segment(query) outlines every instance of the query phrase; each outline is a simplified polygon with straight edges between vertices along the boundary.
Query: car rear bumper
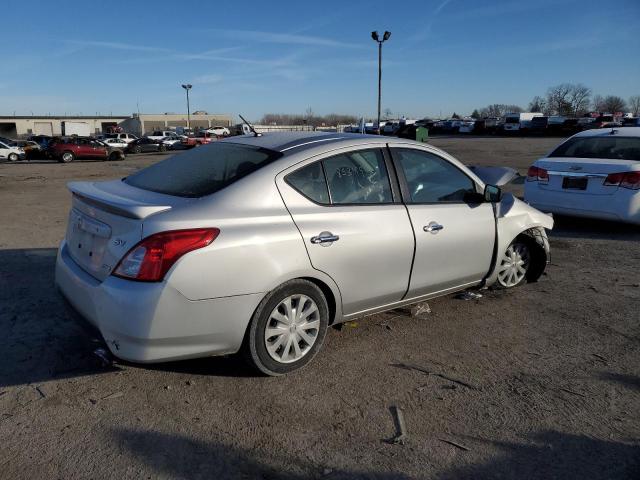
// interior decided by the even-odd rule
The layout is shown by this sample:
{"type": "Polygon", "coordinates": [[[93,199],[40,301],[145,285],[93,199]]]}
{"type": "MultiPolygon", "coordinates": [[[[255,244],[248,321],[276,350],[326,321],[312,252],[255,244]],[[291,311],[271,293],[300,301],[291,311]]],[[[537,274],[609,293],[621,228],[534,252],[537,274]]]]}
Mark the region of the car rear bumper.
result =
{"type": "Polygon", "coordinates": [[[239,351],[249,321],[263,294],[256,294],[192,301],[187,299],[166,281],[159,283],[134,282],[111,276],[101,282],[82,270],[70,256],[63,241],[58,252],[56,267],[56,285],[63,296],[79,314],[99,331],[112,354],[124,360],[141,363],[150,363],[232,353],[239,351]]]}
{"type": "Polygon", "coordinates": [[[525,201],[534,207],[542,211],[565,215],[591,218],[640,224],[640,191],[621,188],[611,195],[591,194],[582,192],[578,193],[573,192],[540,188],[537,182],[525,182],[525,201]]]}

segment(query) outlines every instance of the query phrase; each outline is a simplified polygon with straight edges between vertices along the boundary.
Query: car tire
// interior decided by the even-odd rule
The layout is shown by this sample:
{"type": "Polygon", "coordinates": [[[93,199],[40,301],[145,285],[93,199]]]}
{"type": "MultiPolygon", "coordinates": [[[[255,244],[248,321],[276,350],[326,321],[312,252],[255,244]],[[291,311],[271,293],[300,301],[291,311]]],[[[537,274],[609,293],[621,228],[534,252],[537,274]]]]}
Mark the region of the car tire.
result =
{"type": "Polygon", "coordinates": [[[247,330],[243,347],[243,353],[248,363],[265,375],[278,376],[298,370],[310,362],[321,347],[328,327],[329,313],[327,301],[321,290],[312,282],[300,279],[286,282],[268,294],[257,307],[247,330]],[[298,308],[307,314],[301,317],[298,308]]]}
{"type": "Polygon", "coordinates": [[[61,155],[59,159],[60,162],[65,163],[69,163],[74,161],[75,157],[74,153],[70,151],[64,151],[61,155]]]}
{"type": "Polygon", "coordinates": [[[133,151],[134,153],[138,154],[142,152],[142,148],[138,145],[136,145],[135,147],[134,145],[133,151]]]}
{"type": "Polygon", "coordinates": [[[15,162],[19,160],[19,155],[15,153],[10,153],[8,156],[8,160],[11,162],[15,162]]]}
{"type": "Polygon", "coordinates": [[[123,152],[113,151],[115,152],[111,152],[108,158],[109,161],[117,161],[124,160],[125,156],[123,152]]]}
{"type": "Polygon", "coordinates": [[[161,144],[159,147],[159,152],[166,152],[167,148],[164,144],[161,144]]]}
{"type": "Polygon", "coordinates": [[[531,267],[533,259],[531,248],[529,243],[523,241],[518,238],[511,243],[500,259],[500,263],[497,268],[498,270],[498,277],[494,286],[498,289],[508,289],[520,286],[527,282],[529,271],[531,267]]]}

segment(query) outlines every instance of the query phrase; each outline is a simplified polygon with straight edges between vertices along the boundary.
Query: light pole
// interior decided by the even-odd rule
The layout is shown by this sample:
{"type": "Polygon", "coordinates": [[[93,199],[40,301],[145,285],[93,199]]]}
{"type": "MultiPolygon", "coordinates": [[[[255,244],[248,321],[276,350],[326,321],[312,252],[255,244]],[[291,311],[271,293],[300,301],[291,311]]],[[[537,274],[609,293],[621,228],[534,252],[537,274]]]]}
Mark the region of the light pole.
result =
{"type": "Polygon", "coordinates": [[[184,88],[186,92],[187,106],[187,128],[190,129],[190,114],[189,95],[189,91],[192,87],[192,85],[190,84],[182,84],[182,88],[184,88]]]}
{"type": "Polygon", "coordinates": [[[380,39],[377,31],[373,31],[371,34],[372,39],[378,43],[378,100],[377,117],[378,133],[381,134],[380,122],[381,110],[381,78],[382,72],[381,68],[382,50],[382,44],[390,38],[391,32],[387,31],[384,32],[382,39],[380,39]]]}

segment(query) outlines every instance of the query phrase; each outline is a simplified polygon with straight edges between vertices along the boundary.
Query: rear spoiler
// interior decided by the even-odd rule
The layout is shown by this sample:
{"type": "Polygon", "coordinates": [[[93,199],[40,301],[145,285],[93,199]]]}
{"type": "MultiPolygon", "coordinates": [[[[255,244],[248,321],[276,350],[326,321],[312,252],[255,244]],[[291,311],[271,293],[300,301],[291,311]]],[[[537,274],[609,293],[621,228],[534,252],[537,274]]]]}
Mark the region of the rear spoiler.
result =
{"type": "Polygon", "coordinates": [[[73,195],[85,203],[107,212],[134,219],[144,219],[150,215],[171,209],[171,205],[161,205],[146,203],[105,191],[96,187],[95,183],[89,182],[71,182],[66,185],[73,195]]]}

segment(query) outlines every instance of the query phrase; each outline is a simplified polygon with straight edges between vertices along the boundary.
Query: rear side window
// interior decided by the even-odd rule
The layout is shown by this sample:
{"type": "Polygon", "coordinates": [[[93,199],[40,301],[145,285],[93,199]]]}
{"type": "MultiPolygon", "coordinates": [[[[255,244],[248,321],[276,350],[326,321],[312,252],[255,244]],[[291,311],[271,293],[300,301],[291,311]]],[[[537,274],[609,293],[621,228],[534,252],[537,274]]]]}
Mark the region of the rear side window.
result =
{"type": "Polygon", "coordinates": [[[208,146],[192,150],[183,154],[175,156],[146,168],[124,179],[125,183],[142,189],[175,196],[196,198],[212,194],[218,191],[280,157],[281,153],[252,146],[219,142],[208,146]]]}
{"type": "Polygon", "coordinates": [[[329,204],[329,197],[326,183],[321,163],[315,162],[292,173],[286,177],[286,181],[293,187],[301,193],[316,203],[325,204],[329,204]]]}
{"type": "Polygon", "coordinates": [[[612,136],[584,137],[576,137],[569,140],[561,145],[548,156],[550,157],[566,157],[629,160],[640,160],[640,137],[618,137],[611,135],[612,136]]]}
{"type": "Polygon", "coordinates": [[[389,177],[387,172],[383,155],[380,149],[372,149],[343,153],[311,164],[287,175],[286,181],[297,190],[311,200],[321,204],[346,205],[378,204],[393,203],[389,177]]]}

